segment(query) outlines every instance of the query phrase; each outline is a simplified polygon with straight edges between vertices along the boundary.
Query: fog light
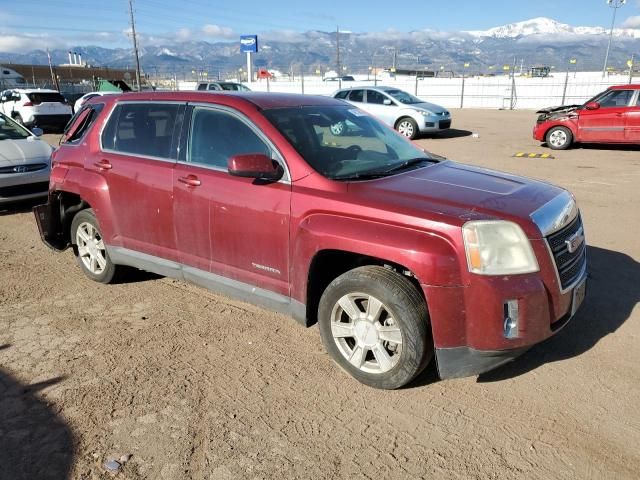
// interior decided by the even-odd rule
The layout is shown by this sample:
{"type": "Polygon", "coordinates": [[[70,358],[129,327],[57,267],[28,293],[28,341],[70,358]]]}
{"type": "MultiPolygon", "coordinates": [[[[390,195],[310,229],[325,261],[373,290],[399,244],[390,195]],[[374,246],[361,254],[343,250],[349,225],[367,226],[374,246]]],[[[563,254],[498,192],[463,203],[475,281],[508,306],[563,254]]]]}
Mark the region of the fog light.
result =
{"type": "Polygon", "coordinates": [[[504,337],[509,339],[518,337],[518,319],[519,321],[518,300],[509,300],[503,304],[504,317],[503,330],[504,337]]]}

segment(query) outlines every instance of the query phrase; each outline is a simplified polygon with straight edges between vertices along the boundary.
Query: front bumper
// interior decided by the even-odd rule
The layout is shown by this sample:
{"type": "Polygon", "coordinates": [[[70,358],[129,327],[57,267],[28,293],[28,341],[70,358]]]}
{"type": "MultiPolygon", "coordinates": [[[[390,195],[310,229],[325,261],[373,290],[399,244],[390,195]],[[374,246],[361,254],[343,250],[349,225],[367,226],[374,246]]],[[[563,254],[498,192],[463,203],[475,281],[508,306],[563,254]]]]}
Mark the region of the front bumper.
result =
{"type": "Polygon", "coordinates": [[[545,141],[545,134],[547,130],[547,125],[546,127],[545,122],[541,123],[537,123],[533,128],[532,135],[534,139],[538,141],[543,142],[545,141]]]}
{"type": "Polygon", "coordinates": [[[448,129],[451,127],[452,120],[450,115],[448,116],[432,115],[434,116],[423,116],[418,123],[418,126],[421,133],[437,132],[448,129]]]}
{"type": "Polygon", "coordinates": [[[42,197],[47,195],[49,187],[49,183],[50,167],[45,169],[28,173],[0,175],[0,204],[6,204],[34,198],[42,197]]]}
{"type": "Polygon", "coordinates": [[[68,123],[71,118],[71,114],[58,114],[52,115],[34,114],[32,118],[28,121],[25,121],[25,124],[31,125],[55,127],[64,127],[68,123]]]}

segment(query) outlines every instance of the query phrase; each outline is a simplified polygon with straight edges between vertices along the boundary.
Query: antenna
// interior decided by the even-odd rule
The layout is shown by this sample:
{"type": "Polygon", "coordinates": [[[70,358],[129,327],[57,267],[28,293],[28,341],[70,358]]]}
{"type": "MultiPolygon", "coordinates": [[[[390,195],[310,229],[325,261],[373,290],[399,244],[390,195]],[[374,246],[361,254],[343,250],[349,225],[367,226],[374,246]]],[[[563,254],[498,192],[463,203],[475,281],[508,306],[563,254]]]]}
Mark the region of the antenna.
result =
{"type": "Polygon", "coordinates": [[[141,79],[140,70],[139,54],[138,50],[136,33],[135,28],[135,23],[133,9],[133,0],[129,0],[129,6],[130,16],[132,35],[133,47],[135,56],[136,64],[136,74],[137,90],[140,91],[140,77],[141,79]]]}

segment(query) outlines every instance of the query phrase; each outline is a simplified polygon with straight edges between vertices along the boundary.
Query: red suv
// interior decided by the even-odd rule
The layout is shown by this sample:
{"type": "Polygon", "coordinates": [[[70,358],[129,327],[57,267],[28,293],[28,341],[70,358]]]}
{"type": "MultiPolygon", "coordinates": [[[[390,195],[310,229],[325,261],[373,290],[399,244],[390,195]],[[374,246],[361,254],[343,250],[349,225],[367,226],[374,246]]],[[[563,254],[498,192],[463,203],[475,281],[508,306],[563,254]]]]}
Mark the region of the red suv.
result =
{"type": "Polygon", "coordinates": [[[317,322],[325,347],[338,364],[360,381],[379,388],[397,388],[411,381],[435,356],[442,379],[478,374],[506,362],[561,329],[575,313],[586,293],[586,250],[582,222],[574,198],[567,191],[545,183],[464,165],[429,154],[364,112],[340,100],[324,97],[259,93],[221,94],[178,92],[95,97],[76,115],[54,155],[48,203],[34,208],[43,241],[58,251],[71,247],[83,272],[94,281],[108,283],[129,266],[184,280],[288,314],[307,326],[317,322]],[[349,125],[348,132],[336,137],[331,130],[338,123],[349,125]]]}
{"type": "Polygon", "coordinates": [[[533,136],[537,141],[545,142],[552,149],[561,150],[569,148],[574,142],[591,143],[621,143],[640,144],[640,85],[623,85],[610,87],[587,102],[583,105],[573,105],[543,109],[537,112],[541,114],[533,130],[533,136]]]}

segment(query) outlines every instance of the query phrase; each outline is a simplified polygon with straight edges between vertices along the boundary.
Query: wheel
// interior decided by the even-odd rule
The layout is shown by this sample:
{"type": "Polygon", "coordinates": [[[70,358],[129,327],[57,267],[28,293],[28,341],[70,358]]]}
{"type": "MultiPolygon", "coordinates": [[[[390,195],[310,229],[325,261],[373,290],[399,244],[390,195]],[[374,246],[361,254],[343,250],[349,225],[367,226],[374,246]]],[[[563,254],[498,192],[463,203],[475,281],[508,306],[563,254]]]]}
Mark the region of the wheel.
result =
{"type": "Polygon", "coordinates": [[[546,137],[546,142],[548,146],[552,149],[557,150],[564,150],[570,147],[573,141],[573,136],[571,132],[567,127],[557,126],[552,128],[547,132],[546,137]]]}
{"type": "Polygon", "coordinates": [[[17,123],[23,126],[24,126],[24,122],[23,119],[19,113],[16,113],[14,117],[13,118],[17,123]]]}
{"type": "Polygon", "coordinates": [[[338,122],[336,123],[331,125],[330,128],[331,133],[335,136],[340,136],[344,134],[346,129],[346,125],[342,122],[338,122]]]}
{"type": "Polygon", "coordinates": [[[387,268],[376,266],[366,266],[351,270],[335,279],[325,290],[319,304],[318,319],[321,336],[325,348],[337,364],[362,383],[379,389],[395,389],[404,386],[418,375],[433,357],[433,348],[428,321],[428,313],[424,300],[415,287],[407,278],[387,268]]]}
{"type": "Polygon", "coordinates": [[[408,117],[402,117],[396,124],[395,129],[401,134],[409,139],[413,139],[417,136],[418,132],[418,126],[416,122],[412,118],[408,117]]]}
{"type": "Polygon", "coordinates": [[[73,219],[71,226],[71,237],[75,252],[77,253],[77,262],[85,274],[92,280],[102,283],[111,283],[115,276],[117,269],[117,265],[113,264],[106,250],[102,235],[96,218],[92,209],[86,209],[77,213],[73,219]]]}

